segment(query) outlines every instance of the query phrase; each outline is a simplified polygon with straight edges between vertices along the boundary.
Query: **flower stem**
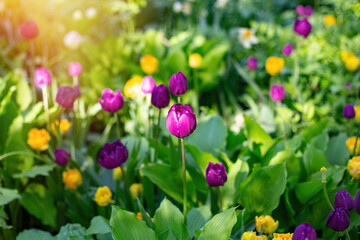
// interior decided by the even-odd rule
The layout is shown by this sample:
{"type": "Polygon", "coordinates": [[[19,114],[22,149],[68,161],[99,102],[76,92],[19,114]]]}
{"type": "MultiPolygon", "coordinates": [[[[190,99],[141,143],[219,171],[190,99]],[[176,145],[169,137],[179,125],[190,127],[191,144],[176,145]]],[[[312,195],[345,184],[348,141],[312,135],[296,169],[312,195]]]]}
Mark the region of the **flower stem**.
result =
{"type": "Polygon", "coordinates": [[[154,158],[154,162],[158,161],[157,160],[157,147],[158,143],[159,131],[160,127],[161,111],[161,107],[159,110],[158,118],[158,122],[156,130],[155,141],[155,145],[154,158]]]}
{"type": "Polygon", "coordinates": [[[336,232],[335,236],[335,240],[338,240],[338,232],[336,232]]]}
{"type": "MultiPolygon", "coordinates": [[[[76,114],[78,110],[78,103],[77,99],[75,99],[74,104],[73,111],[74,109],[74,114],[76,114]]],[[[73,87],[74,87],[79,84],[78,81],[78,76],[73,76],[73,87]]]]}
{"type": "Polygon", "coordinates": [[[123,178],[125,186],[125,190],[127,194],[129,203],[130,205],[133,209],[133,210],[135,209],[134,206],[131,193],[129,185],[127,180],[126,173],[125,174],[124,170],[122,166],[120,166],[121,171],[123,175],[123,178]]]}
{"type": "Polygon", "coordinates": [[[151,111],[151,96],[150,93],[147,97],[148,109],[148,138],[150,139],[152,136],[152,126],[151,111]]]}
{"type": "Polygon", "coordinates": [[[329,199],[326,187],[326,182],[322,182],[323,190],[325,199],[329,207],[333,210],[334,210],[334,209],[329,199]]]}
{"type": "Polygon", "coordinates": [[[196,105],[195,111],[196,117],[199,117],[199,103],[200,99],[198,98],[200,98],[199,85],[198,73],[197,69],[194,69],[194,86],[196,94],[196,103],[195,107],[196,105]]]}
{"type": "MultiPolygon", "coordinates": [[[[34,78],[35,70],[35,48],[33,40],[30,40],[30,54],[31,58],[30,75],[31,76],[34,78]]],[[[29,81],[31,82],[31,85],[32,101],[34,105],[36,102],[36,87],[34,83],[34,81],[29,81]]]]}
{"type": "Polygon", "coordinates": [[[47,120],[47,128],[49,132],[50,130],[50,116],[49,112],[48,97],[46,86],[44,86],[40,89],[42,89],[43,100],[45,112],[47,120]]]}
{"type": "Polygon", "coordinates": [[[181,95],[177,96],[177,102],[181,104],[181,100],[180,96],[181,95]]]}
{"type": "Polygon", "coordinates": [[[346,239],[351,240],[350,236],[349,235],[348,230],[345,230],[345,233],[346,239]]]}
{"type": "Polygon", "coordinates": [[[117,135],[119,139],[121,138],[121,134],[120,123],[116,112],[115,111],[114,116],[116,123],[117,131],[117,135]]]}
{"type": "Polygon", "coordinates": [[[357,153],[356,154],[357,144],[359,135],[360,127],[360,123],[357,129],[357,132],[356,139],[354,147],[352,156],[354,157],[357,153]]]}
{"type": "Polygon", "coordinates": [[[183,209],[184,221],[186,224],[187,208],[187,192],[186,175],[186,166],[185,153],[184,140],[185,139],[181,138],[182,157],[182,161],[183,181],[183,209]]]}
{"type": "Polygon", "coordinates": [[[222,203],[221,198],[220,187],[217,187],[218,196],[219,204],[219,211],[222,212],[222,203]]]}

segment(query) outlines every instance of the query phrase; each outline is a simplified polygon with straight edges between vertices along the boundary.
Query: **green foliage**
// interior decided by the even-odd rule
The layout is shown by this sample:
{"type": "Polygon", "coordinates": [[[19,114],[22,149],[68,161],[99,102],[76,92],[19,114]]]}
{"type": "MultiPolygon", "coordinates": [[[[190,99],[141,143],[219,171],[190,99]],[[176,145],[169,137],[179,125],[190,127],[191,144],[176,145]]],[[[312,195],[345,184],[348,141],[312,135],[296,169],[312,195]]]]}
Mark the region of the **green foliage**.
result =
{"type": "Polygon", "coordinates": [[[16,240],[51,240],[55,238],[49,233],[41,230],[35,229],[28,229],[30,230],[25,230],[22,232],[17,236],[16,240]]]}

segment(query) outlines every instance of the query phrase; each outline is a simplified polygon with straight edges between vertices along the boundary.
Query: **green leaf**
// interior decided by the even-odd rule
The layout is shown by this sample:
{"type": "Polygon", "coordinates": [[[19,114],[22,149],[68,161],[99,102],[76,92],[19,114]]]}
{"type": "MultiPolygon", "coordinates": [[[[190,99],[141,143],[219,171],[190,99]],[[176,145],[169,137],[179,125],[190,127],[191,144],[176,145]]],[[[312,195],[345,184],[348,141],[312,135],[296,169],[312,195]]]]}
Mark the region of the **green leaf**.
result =
{"type": "Polygon", "coordinates": [[[20,198],[20,196],[17,189],[0,188],[0,206],[5,205],[14,200],[20,198]]]}
{"type": "Polygon", "coordinates": [[[239,190],[239,199],[242,206],[251,212],[262,213],[269,213],[278,206],[280,198],[285,189],[286,183],[286,175],[285,164],[278,164],[254,169],[248,178],[240,185],[239,190]]]}
{"type": "Polygon", "coordinates": [[[267,142],[268,141],[272,140],[269,134],[264,131],[257,122],[256,122],[246,115],[244,115],[245,122],[248,138],[251,144],[252,147],[253,145],[253,143],[261,143],[263,144],[267,142]]]}
{"type": "Polygon", "coordinates": [[[56,217],[57,213],[52,196],[51,195],[44,186],[38,183],[30,183],[27,187],[24,193],[21,194],[22,197],[21,202],[22,206],[31,214],[40,219],[43,224],[48,225],[54,227],[56,226],[56,217]]]}
{"type": "Polygon", "coordinates": [[[310,127],[305,129],[304,129],[302,134],[304,138],[306,143],[309,143],[311,139],[321,134],[327,126],[328,122],[328,120],[327,119],[323,119],[321,120],[310,127]]]}
{"type": "Polygon", "coordinates": [[[32,229],[28,229],[30,230],[25,230],[18,234],[16,240],[51,240],[55,238],[48,232],[42,231],[44,230],[32,229]]]}
{"type": "Polygon", "coordinates": [[[314,145],[308,144],[306,150],[305,150],[303,159],[306,171],[307,171],[308,175],[310,175],[315,172],[319,171],[323,166],[328,167],[331,165],[327,162],[326,157],[324,151],[318,149],[313,146],[314,145]]]}
{"type": "Polygon", "coordinates": [[[349,159],[349,153],[345,143],[347,139],[347,137],[346,133],[340,133],[339,135],[331,138],[329,142],[328,146],[325,152],[327,159],[330,164],[335,165],[346,166],[347,162],[347,159],[349,159]]]}
{"type": "Polygon", "coordinates": [[[226,125],[224,121],[221,116],[217,115],[209,115],[199,121],[196,129],[187,139],[187,143],[194,145],[201,151],[205,152],[216,153],[215,149],[221,149],[225,147],[227,135],[227,130],[226,125]]]}
{"type": "Polygon", "coordinates": [[[116,206],[112,206],[112,212],[110,222],[112,229],[113,236],[115,240],[130,240],[128,239],[137,240],[156,240],[156,236],[154,231],[148,227],[144,221],[137,219],[134,213],[129,212],[121,209],[121,208],[116,206]]]}
{"type": "Polygon", "coordinates": [[[70,224],[70,223],[63,226],[62,226],[59,232],[55,237],[55,240],[70,240],[68,239],[75,240],[92,240],[94,239],[90,236],[86,236],[86,229],[82,226],[79,224],[70,224]]]}
{"type": "Polygon", "coordinates": [[[145,221],[150,228],[153,228],[154,224],[153,222],[145,210],[139,199],[137,199],[138,206],[142,216],[143,220],[145,220],[145,221]]]}
{"type": "Polygon", "coordinates": [[[325,150],[327,146],[329,141],[329,137],[327,133],[324,130],[324,132],[317,136],[313,138],[310,142],[310,144],[314,146],[316,148],[322,151],[326,151],[325,150]]]}
{"type": "Polygon", "coordinates": [[[101,216],[95,216],[91,221],[90,226],[86,231],[86,235],[99,234],[104,234],[112,232],[109,224],[109,220],[101,216]]]}
{"type": "Polygon", "coordinates": [[[204,228],[199,234],[196,239],[199,240],[206,240],[210,239],[225,240],[229,239],[231,232],[233,227],[237,221],[237,216],[236,218],[235,209],[237,208],[232,208],[225,211],[214,216],[210,221],[205,224],[204,228]]]}
{"type": "Polygon", "coordinates": [[[192,239],[195,235],[195,231],[202,228],[205,224],[211,217],[212,216],[210,208],[208,205],[203,206],[198,208],[193,208],[188,212],[187,217],[187,223],[189,231],[189,238],[192,239]]]}
{"type": "Polygon", "coordinates": [[[49,172],[50,172],[54,169],[55,165],[51,164],[53,165],[49,165],[35,166],[31,168],[31,169],[21,173],[15,174],[12,176],[15,178],[24,178],[28,177],[29,178],[33,178],[39,175],[44,176],[49,176],[49,172]]]}
{"type": "Polygon", "coordinates": [[[182,214],[178,208],[168,200],[166,198],[161,202],[160,206],[155,213],[154,218],[154,225],[156,233],[157,233],[158,239],[162,240],[169,239],[168,236],[169,232],[172,232],[175,238],[180,240],[181,239],[188,239],[189,232],[187,228],[184,223],[184,218],[182,214]]]}
{"type": "Polygon", "coordinates": [[[322,184],[320,180],[318,179],[311,179],[310,181],[306,182],[298,183],[295,187],[295,193],[300,202],[303,204],[307,203],[311,198],[321,191],[322,191],[322,184]]]}
{"type": "Polygon", "coordinates": [[[209,162],[218,163],[219,163],[219,160],[214,157],[211,153],[205,152],[200,151],[197,147],[192,145],[186,144],[185,148],[187,152],[189,152],[201,170],[205,177],[205,171],[207,166],[209,162]]]}
{"type": "Polygon", "coordinates": [[[17,86],[16,101],[22,111],[27,109],[30,105],[32,100],[32,97],[31,90],[28,83],[27,83],[25,79],[20,78],[17,82],[17,86]]]}

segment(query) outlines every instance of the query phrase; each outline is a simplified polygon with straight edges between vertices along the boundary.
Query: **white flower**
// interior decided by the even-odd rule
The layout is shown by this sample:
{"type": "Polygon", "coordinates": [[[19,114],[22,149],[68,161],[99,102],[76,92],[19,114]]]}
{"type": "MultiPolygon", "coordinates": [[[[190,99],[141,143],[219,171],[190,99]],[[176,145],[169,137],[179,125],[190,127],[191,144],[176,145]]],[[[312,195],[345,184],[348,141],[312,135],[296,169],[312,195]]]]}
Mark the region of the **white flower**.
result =
{"type": "Polygon", "coordinates": [[[245,122],[244,118],[243,113],[238,113],[234,118],[230,128],[230,130],[237,134],[240,132],[241,128],[245,126],[245,122]]]}
{"type": "Polygon", "coordinates": [[[258,43],[258,39],[255,35],[254,31],[252,29],[246,28],[240,28],[236,30],[238,31],[237,32],[239,40],[243,45],[246,48],[250,48],[252,44],[256,44],[258,43]]]}
{"type": "Polygon", "coordinates": [[[74,11],[72,16],[73,20],[78,21],[76,20],[81,20],[83,17],[83,12],[82,14],[81,10],[77,10],[75,11],[74,11]]]}
{"type": "Polygon", "coordinates": [[[181,12],[183,6],[181,2],[177,1],[175,2],[174,2],[173,6],[173,10],[176,14],[177,13],[181,12]]]}
{"type": "Polygon", "coordinates": [[[86,8],[85,15],[88,19],[92,19],[96,17],[97,13],[97,9],[93,7],[91,7],[87,9],[86,8]]]}
{"type": "Polygon", "coordinates": [[[67,33],[64,38],[64,42],[65,46],[72,50],[74,50],[78,48],[83,41],[83,37],[76,31],[71,31],[67,33]]]}
{"type": "Polygon", "coordinates": [[[228,2],[228,0],[217,0],[215,3],[215,7],[218,8],[223,9],[226,5],[228,2]]]}

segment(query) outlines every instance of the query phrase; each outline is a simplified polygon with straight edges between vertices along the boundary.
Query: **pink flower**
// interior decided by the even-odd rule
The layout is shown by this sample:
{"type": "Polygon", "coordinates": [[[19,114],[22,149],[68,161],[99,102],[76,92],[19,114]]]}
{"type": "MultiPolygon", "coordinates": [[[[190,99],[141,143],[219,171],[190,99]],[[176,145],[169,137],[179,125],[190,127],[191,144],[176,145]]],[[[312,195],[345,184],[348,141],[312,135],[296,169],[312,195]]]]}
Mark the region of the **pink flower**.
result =
{"type": "Polygon", "coordinates": [[[77,76],[81,74],[82,70],[82,65],[78,62],[71,62],[69,65],[68,71],[69,75],[73,76],[77,76]]]}

